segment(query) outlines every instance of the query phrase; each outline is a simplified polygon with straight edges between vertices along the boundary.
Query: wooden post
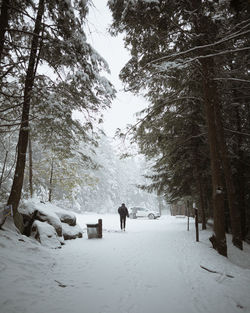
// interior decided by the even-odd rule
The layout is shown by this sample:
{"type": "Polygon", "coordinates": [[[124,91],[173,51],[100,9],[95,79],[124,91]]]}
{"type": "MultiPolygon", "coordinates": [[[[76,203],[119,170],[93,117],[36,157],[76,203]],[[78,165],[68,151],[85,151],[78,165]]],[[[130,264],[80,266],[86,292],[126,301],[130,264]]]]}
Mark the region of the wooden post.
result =
{"type": "Polygon", "coordinates": [[[102,238],[102,219],[98,219],[98,238],[102,238]]]}
{"type": "Polygon", "coordinates": [[[189,214],[190,216],[189,209],[189,200],[187,200],[187,218],[188,216],[187,223],[187,231],[189,231],[189,214]]]}
{"type": "Polygon", "coordinates": [[[195,212],[195,221],[196,235],[196,242],[199,242],[199,235],[198,220],[198,209],[196,208],[194,208],[195,212]]]}

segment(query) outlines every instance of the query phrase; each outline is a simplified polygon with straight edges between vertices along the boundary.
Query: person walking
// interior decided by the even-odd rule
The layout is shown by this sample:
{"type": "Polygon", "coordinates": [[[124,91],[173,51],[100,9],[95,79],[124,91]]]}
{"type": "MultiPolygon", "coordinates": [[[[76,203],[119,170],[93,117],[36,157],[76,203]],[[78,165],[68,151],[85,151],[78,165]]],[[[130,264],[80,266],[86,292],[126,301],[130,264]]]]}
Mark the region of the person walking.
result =
{"type": "Polygon", "coordinates": [[[121,230],[124,230],[125,232],[126,222],[126,217],[129,217],[128,209],[127,208],[123,202],[122,205],[118,208],[118,212],[120,216],[120,224],[121,230]]]}

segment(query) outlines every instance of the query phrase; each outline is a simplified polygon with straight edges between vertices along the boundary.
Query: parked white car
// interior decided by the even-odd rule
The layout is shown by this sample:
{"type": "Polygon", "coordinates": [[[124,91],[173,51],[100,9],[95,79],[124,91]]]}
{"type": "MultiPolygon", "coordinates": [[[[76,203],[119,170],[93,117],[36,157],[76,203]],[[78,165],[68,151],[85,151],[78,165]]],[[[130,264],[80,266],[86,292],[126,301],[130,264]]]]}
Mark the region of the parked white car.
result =
{"type": "Polygon", "coordinates": [[[129,209],[129,217],[133,219],[134,219],[142,217],[146,217],[150,219],[155,219],[160,217],[160,213],[156,211],[140,207],[133,207],[129,209]]]}

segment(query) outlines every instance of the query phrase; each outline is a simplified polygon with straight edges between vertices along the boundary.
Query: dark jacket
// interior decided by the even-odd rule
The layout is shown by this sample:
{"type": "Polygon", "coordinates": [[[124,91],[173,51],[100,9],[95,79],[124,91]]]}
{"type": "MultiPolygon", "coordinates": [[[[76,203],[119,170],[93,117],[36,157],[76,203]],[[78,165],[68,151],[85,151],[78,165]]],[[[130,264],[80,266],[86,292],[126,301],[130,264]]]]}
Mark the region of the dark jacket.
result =
{"type": "Polygon", "coordinates": [[[123,218],[127,216],[128,218],[129,216],[129,215],[127,207],[124,205],[122,205],[122,206],[118,208],[118,213],[119,213],[122,218],[123,216],[123,218]]]}

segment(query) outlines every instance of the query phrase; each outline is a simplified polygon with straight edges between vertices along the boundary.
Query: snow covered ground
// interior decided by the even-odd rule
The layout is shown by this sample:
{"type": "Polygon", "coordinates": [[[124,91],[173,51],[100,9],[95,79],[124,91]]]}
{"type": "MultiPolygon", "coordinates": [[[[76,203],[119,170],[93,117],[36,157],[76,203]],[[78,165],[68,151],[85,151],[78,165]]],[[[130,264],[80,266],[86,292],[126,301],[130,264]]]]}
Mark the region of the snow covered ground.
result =
{"type": "Polygon", "coordinates": [[[250,312],[250,246],[245,244],[243,253],[239,251],[231,245],[229,239],[229,259],[219,256],[212,248],[208,239],[209,231],[200,231],[200,242],[196,244],[193,220],[191,220],[190,231],[186,231],[186,219],[164,216],[157,220],[138,219],[134,220],[128,219],[126,232],[120,232],[119,227],[119,219],[117,215],[93,215],[85,214],[77,216],[79,225],[85,229],[83,238],[69,241],[60,249],[50,249],[43,247],[33,239],[19,235],[13,230],[0,231],[0,313],[161,313],[223,313],[250,312]],[[102,239],[87,239],[86,228],[86,223],[96,223],[99,218],[103,218],[103,226],[104,230],[102,239]],[[218,273],[212,273],[200,267],[202,266],[218,273]]]}

